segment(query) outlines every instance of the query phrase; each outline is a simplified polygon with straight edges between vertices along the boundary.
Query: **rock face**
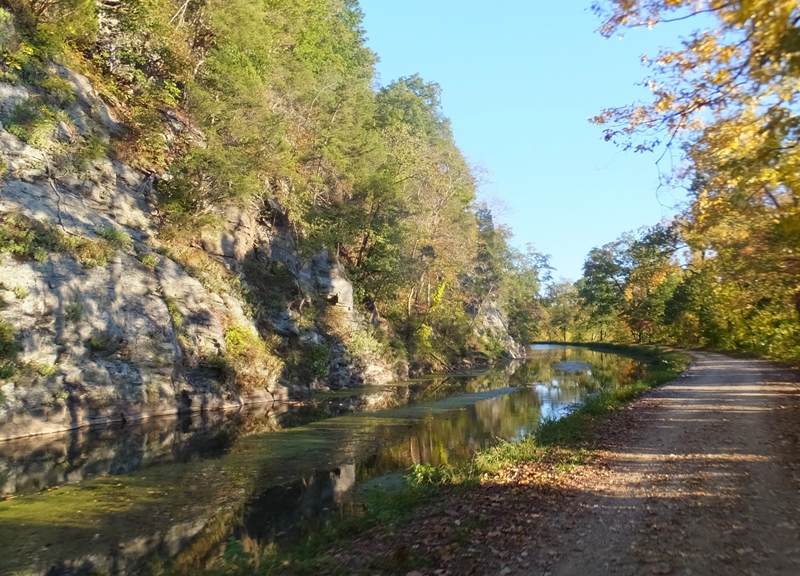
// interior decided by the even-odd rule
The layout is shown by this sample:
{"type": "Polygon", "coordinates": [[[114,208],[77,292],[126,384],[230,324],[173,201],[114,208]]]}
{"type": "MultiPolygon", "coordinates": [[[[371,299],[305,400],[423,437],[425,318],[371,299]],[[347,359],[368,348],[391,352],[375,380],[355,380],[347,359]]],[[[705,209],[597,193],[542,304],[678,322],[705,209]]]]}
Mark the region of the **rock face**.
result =
{"type": "MultiPolygon", "coordinates": [[[[0,255],[0,324],[13,338],[15,373],[10,377],[0,348],[0,389],[0,440],[117,421],[127,421],[186,411],[204,411],[284,399],[290,393],[304,394],[311,388],[337,389],[406,379],[408,371],[402,360],[388,362],[386,348],[374,336],[391,330],[373,305],[369,321],[357,310],[353,288],[342,266],[325,249],[305,258],[299,251],[287,214],[275,199],[265,198],[220,212],[221,225],[205,233],[191,248],[230,277],[232,286],[207,281],[192,263],[160,243],[155,185],[159,176],[140,172],[102,153],[81,158],[82,147],[91,142],[107,145],[125,133],[125,129],[85,76],[57,64],[49,71],[74,93],[49,120],[53,126],[32,136],[14,121],[36,112],[41,95],[33,88],[0,83],[0,226],[16,218],[43,228],[61,243],[12,256],[9,242],[0,255]],[[239,343],[260,339],[259,351],[277,345],[279,351],[300,352],[315,362],[312,376],[292,381],[266,360],[250,372],[245,383],[240,377],[249,368],[247,352],[231,365],[226,341],[231,333],[239,343]],[[94,261],[81,253],[80,243],[113,247],[94,261]],[[279,286],[269,287],[274,278],[263,272],[273,266],[285,271],[279,286]],[[311,305],[321,321],[311,322],[304,307],[311,305]],[[261,302],[247,295],[252,288],[267,295],[261,302]],[[280,297],[264,304],[277,291],[280,297]],[[254,267],[263,274],[249,275],[254,267]]],[[[499,308],[489,303],[476,324],[479,334],[500,342],[507,350],[518,351],[499,308]]],[[[171,111],[166,111],[165,144],[177,140],[202,147],[205,138],[171,111]]],[[[15,42],[13,29],[0,30],[1,42],[15,42]]]]}
{"type": "MultiPolygon", "coordinates": [[[[43,223],[68,238],[98,239],[98,232],[113,229],[130,237],[104,266],[84,267],[71,254],[52,252],[36,260],[0,254],[0,298],[0,322],[11,325],[20,350],[15,360],[21,368],[10,379],[0,380],[0,440],[119,420],[135,420],[155,415],[220,408],[284,398],[287,390],[274,378],[262,388],[241,393],[231,387],[220,370],[201,366],[200,359],[225,353],[225,321],[232,321],[256,334],[257,330],[234,297],[212,293],[171,259],[153,253],[155,230],[152,214],[152,178],[106,157],[93,161],[83,170],[77,170],[60,160],[69,144],[58,141],[61,137],[117,134],[123,129],[93,91],[87,78],[59,67],[56,72],[71,84],[77,98],[66,110],[73,125],[55,128],[42,148],[30,146],[6,130],[0,128],[0,165],[6,169],[0,181],[0,221],[17,215],[43,223]],[[143,256],[150,255],[150,265],[142,264],[143,256]]],[[[23,87],[0,83],[0,121],[34,95],[23,87]]]]}
{"type": "Polygon", "coordinates": [[[99,97],[86,77],[58,65],[51,71],[70,84],[76,98],[64,107],[61,120],[34,147],[10,132],[15,110],[38,97],[33,89],[0,83],[0,223],[12,217],[41,223],[60,237],[96,241],[109,230],[124,237],[108,260],[89,267],[70,251],[50,250],[36,258],[0,254],[0,322],[12,327],[18,348],[15,375],[0,382],[0,440],[187,411],[204,411],[279,400],[310,385],[335,389],[397,380],[408,376],[375,354],[351,355],[339,334],[329,334],[318,326],[299,327],[301,307],[312,297],[333,309],[344,333],[372,328],[354,307],[353,287],[342,268],[325,250],[303,260],[282,207],[273,199],[242,208],[228,207],[219,228],[203,234],[201,245],[205,255],[236,277],[244,278],[247,264],[276,263],[290,272],[293,284],[285,308],[269,312],[267,325],[258,326],[245,312],[248,307],[239,294],[207,287],[158,247],[154,187],[156,175],[144,174],[106,156],[78,165],[73,151],[90,137],[106,142],[125,132],[110,109],[99,97]],[[297,346],[328,349],[326,376],[313,382],[278,382],[278,374],[264,374],[263,385],[242,391],[232,384],[224,366],[209,360],[226,357],[226,332],[232,324],[256,336],[262,328],[297,346]]]}
{"type": "Polygon", "coordinates": [[[406,379],[409,373],[404,367],[390,366],[384,358],[368,351],[356,357],[349,353],[339,334],[328,334],[318,325],[302,330],[298,324],[299,317],[298,308],[312,297],[326,302],[339,318],[341,332],[368,332],[373,326],[355,307],[353,285],[347,277],[344,267],[325,250],[321,250],[308,259],[302,258],[282,207],[273,199],[267,203],[254,205],[248,211],[229,207],[222,230],[206,233],[203,238],[203,249],[223,260],[232,271],[243,273],[243,261],[278,263],[291,273],[296,293],[290,298],[287,307],[269,314],[269,329],[282,337],[308,345],[328,347],[327,376],[313,382],[284,382],[294,395],[304,396],[309,387],[336,389],[380,384],[406,379]]]}
{"type": "Polygon", "coordinates": [[[511,336],[508,331],[508,323],[504,315],[495,301],[488,301],[477,314],[476,331],[478,335],[495,339],[502,345],[509,355],[516,357],[525,355],[524,347],[517,343],[511,336]]]}

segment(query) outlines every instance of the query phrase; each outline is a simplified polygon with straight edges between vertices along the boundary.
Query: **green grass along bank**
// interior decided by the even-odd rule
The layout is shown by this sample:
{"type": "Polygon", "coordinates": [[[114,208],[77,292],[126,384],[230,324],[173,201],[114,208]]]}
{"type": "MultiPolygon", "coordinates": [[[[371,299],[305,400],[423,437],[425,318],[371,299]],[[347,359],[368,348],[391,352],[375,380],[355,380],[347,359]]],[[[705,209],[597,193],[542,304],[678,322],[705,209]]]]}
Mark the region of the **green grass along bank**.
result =
{"type": "MultiPolygon", "coordinates": [[[[648,369],[645,377],[631,384],[590,394],[571,414],[557,420],[547,420],[532,434],[517,442],[503,441],[478,453],[471,461],[463,464],[434,467],[428,464],[419,464],[410,469],[398,489],[368,491],[363,498],[363,507],[360,511],[343,513],[323,530],[310,536],[306,541],[284,548],[274,546],[255,554],[246,551],[242,543],[234,539],[228,541],[225,554],[207,573],[212,574],[278,574],[311,575],[323,569],[336,571],[335,561],[327,555],[334,544],[357,536],[380,525],[398,526],[409,521],[420,506],[432,506],[446,494],[458,493],[465,499],[484,480],[499,476],[503,471],[521,464],[535,462],[545,463],[558,473],[567,473],[575,467],[590,462],[595,456],[595,429],[616,411],[647,391],[671,381],[686,369],[691,360],[687,353],[654,347],[606,344],[580,344],[592,349],[612,352],[634,358],[644,363],[648,369]]],[[[399,560],[398,569],[413,569],[420,560],[412,557],[399,560]]]]}

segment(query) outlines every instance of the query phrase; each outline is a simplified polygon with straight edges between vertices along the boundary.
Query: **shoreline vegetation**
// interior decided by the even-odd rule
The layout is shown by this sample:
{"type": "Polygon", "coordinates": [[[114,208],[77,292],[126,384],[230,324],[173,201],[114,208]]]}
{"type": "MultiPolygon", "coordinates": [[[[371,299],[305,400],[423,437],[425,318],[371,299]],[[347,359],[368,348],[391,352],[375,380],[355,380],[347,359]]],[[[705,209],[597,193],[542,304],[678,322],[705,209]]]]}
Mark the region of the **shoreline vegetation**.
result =
{"type": "MultiPolygon", "coordinates": [[[[637,396],[678,376],[690,359],[669,345],[800,364],[800,117],[796,87],[800,72],[800,4],[770,0],[716,2],[700,12],[690,0],[598,0],[594,7],[604,37],[700,15],[702,25],[647,64],[650,96],[632,106],[605,109],[592,119],[605,140],[625,151],[680,154],[658,182],[686,192],[686,202],[672,218],[589,250],[579,280],[556,280],[548,257],[530,244],[519,248],[493,206],[478,195],[483,176],[460,150],[442,102],[442,86],[414,74],[380,83],[358,0],[7,0],[0,9],[0,349],[0,438],[10,430],[67,431],[102,418],[123,421],[185,406],[255,405],[254,398],[306,397],[314,390],[354,389],[444,370],[452,377],[470,376],[522,353],[518,343],[547,339],[638,358],[650,368],[639,382],[593,393],[564,418],[545,421],[528,436],[483,450],[466,464],[437,466],[422,463],[397,476],[398,490],[370,491],[302,543],[262,547],[244,537],[216,546],[262,479],[254,451],[202,464],[215,471],[221,500],[208,499],[197,506],[214,521],[183,556],[188,561],[220,557],[207,570],[218,575],[340,573],[335,546],[410,523],[416,515],[485,485],[515,484],[515,466],[542,467],[542,489],[597,456],[597,427],[637,396]],[[242,492],[225,493],[227,473],[242,492]]],[[[162,471],[176,491],[150,498],[149,485],[129,474],[118,482],[148,504],[146,521],[174,511],[197,523],[196,498],[171,470],[162,471]]],[[[42,497],[18,524],[6,513],[4,534],[26,533],[24,559],[64,555],[71,538],[50,538],[41,519],[52,501],[42,497]]],[[[85,486],[61,490],[60,501],[92,505],[96,518],[118,522],[101,531],[118,537],[128,519],[101,507],[85,486]]],[[[175,560],[147,568],[152,575],[189,571],[175,560]]],[[[417,569],[415,553],[392,559],[403,573],[417,569]]],[[[109,479],[97,496],[119,493],[109,479]]],[[[275,450],[307,450],[282,440],[275,450]]],[[[531,223],[549,215],[532,210],[531,223]]],[[[62,506],[58,518],[77,514],[62,506]]]]}
{"type": "MultiPolygon", "coordinates": [[[[210,575],[290,574],[345,573],[336,567],[332,552],[337,545],[381,527],[398,527],[412,520],[415,511],[455,494],[465,498],[484,482],[496,481],[507,472],[523,464],[536,464],[559,476],[595,459],[594,432],[597,426],[643,393],[673,380],[687,368],[691,360],[687,353],[648,346],[584,343],[558,343],[562,345],[577,346],[629,356],[647,365],[647,373],[645,377],[631,384],[600,391],[590,395],[565,417],[544,421],[535,432],[517,441],[502,441],[478,453],[471,461],[461,464],[435,467],[429,464],[419,464],[409,469],[400,485],[392,489],[376,489],[363,493],[360,507],[343,513],[323,529],[315,532],[305,540],[285,547],[275,546],[257,551],[247,550],[242,542],[233,538],[228,541],[223,556],[205,572],[210,575]]],[[[397,569],[413,569],[406,558],[386,560],[399,562],[397,569]]]]}
{"type": "MultiPolygon", "coordinates": [[[[482,175],[462,154],[442,104],[441,85],[414,74],[380,84],[358,0],[181,1],[161,0],[114,2],[13,0],[0,9],[0,133],[8,144],[0,153],[0,185],[8,192],[0,218],[0,267],[14,282],[0,287],[0,420],[41,412],[60,418],[77,403],[91,416],[125,387],[136,404],[174,406],[211,390],[213,401],[269,392],[287,396],[297,388],[344,388],[481,364],[517,353],[517,343],[545,339],[649,343],[747,353],[780,361],[800,362],[800,204],[797,197],[797,113],[781,95],[795,93],[796,67],[777,65],[763,75],[763,53],[789,63],[797,28],[792,6],[777,12],[770,2],[732,3],[713,9],[718,45],[688,38],[663,57],[650,104],[604,110],[592,119],[610,143],[644,152],[664,148],[652,126],[668,131],[686,160],[669,182],[689,192],[689,202],[675,218],[589,250],[578,281],[555,280],[548,256],[531,245],[517,248],[511,231],[477,194],[482,175]],[[105,318],[86,294],[91,283],[115,295],[112,269],[119,264],[145,288],[118,310],[151,309],[146,345],[131,350],[133,318],[105,318]],[[62,196],[82,212],[83,224],[66,236],[52,226],[61,220],[62,196]],[[111,197],[124,180],[120,198],[140,198],[125,211],[82,203],[84,196],[111,197]],[[64,386],[71,362],[84,372],[87,388],[64,386]],[[47,352],[31,326],[50,328],[47,352]],[[70,280],[69,288],[50,281],[48,269],[70,280]],[[47,296],[55,303],[41,312],[30,303],[47,296]],[[110,395],[97,389],[105,375],[115,383],[110,395]],[[145,379],[111,379],[138,371],[147,371],[145,379]],[[729,94],[727,82],[741,73],[743,81],[729,94]],[[197,309],[185,307],[189,292],[199,297],[197,309]],[[686,68],[714,81],[698,83],[686,68]],[[120,369],[105,370],[105,358],[112,358],[120,369]],[[753,104],[774,99],[773,108],[753,104]]],[[[676,10],[691,10],[691,2],[655,2],[647,19],[633,3],[609,0],[597,4],[601,35],[612,36],[676,10]]]]}

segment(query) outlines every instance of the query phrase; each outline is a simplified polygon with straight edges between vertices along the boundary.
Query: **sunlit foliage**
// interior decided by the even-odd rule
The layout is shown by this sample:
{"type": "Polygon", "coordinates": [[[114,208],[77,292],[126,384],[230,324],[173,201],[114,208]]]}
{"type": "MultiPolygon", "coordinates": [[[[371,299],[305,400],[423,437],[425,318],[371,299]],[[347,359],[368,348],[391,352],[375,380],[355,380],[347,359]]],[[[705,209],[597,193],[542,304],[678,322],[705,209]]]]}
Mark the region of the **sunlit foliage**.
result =
{"type": "MultiPolygon", "coordinates": [[[[546,258],[531,248],[522,254],[510,245],[510,231],[494,223],[490,209],[477,203],[474,172],[459,150],[441,106],[441,87],[414,74],[378,87],[374,78],[375,55],[366,47],[360,9],[356,0],[127,0],[96,3],[82,0],[14,0],[11,5],[20,40],[15,46],[3,47],[2,71],[6,80],[59,91],[47,71],[55,59],[86,72],[103,98],[125,125],[126,134],[114,135],[108,151],[117,158],[155,176],[161,240],[173,255],[196,253],[204,232],[224,223],[228,208],[246,209],[261,219],[288,222],[302,260],[325,250],[345,267],[355,286],[357,302],[373,317],[379,348],[427,368],[448,367],[467,355],[498,356],[504,348],[493,336],[477,331],[482,314],[499,309],[510,319],[509,330],[523,342],[538,334],[542,318],[538,297],[540,278],[547,271],[546,258]]],[[[248,262],[229,289],[252,298],[251,309],[267,314],[288,305],[292,283],[264,289],[263,283],[276,276],[271,264],[248,262]]],[[[318,317],[302,319],[324,327],[323,306],[296,307],[318,317]]],[[[34,137],[33,121],[19,124],[19,132],[34,137]]],[[[58,107],[54,101],[42,117],[49,118],[58,107]]]]}
{"type": "Polygon", "coordinates": [[[652,0],[641,2],[607,0],[594,6],[604,20],[600,31],[608,37],[630,27],[664,25],[677,20],[698,20],[698,31],[683,39],[677,49],[665,50],[647,61],[652,74],[645,80],[652,93],[652,100],[602,112],[594,121],[604,127],[606,138],[626,148],[663,153],[665,147],[682,149],[686,161],[667,179],[690,190],[691,204],[679,220],[680,231],[691,252],[681,280],[667,306],[664,320],[675,338],[690,344],[708,345],[783,358],[800,358],[800,170],[800,94],[796,88],[800,75],[800,6],[793,0],[722,1],[652,0]]]}

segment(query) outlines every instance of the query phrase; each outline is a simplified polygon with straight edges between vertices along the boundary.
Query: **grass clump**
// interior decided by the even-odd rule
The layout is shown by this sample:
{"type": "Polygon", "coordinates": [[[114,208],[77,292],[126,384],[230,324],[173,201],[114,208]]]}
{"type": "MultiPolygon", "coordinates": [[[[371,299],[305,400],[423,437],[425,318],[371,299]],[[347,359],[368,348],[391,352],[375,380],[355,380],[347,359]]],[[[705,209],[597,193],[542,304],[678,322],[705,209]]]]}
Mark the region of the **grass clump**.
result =
{"type": "Polygon", "coordinates": [[[131,236],[125,232],[113,226],[102,226],[95,229],[97,235],[107,241],[110,245],[116,249],[121,249],[131,244],[132,240],[131,236]]]}
{"type": "Polygon", "coordinates": [[[145,387],[144,394],[146,402],[152,404],[158,402],[160,398],[160,392],[158,388],[155,384],[150,384],[145,387]]]}
{"type": "Polygon", "coordinates": [[[24,299],[28,294],[27,290],[24,287],[20,286],[16,286],[12,288],[12,291],[14,295],[17,299],[24,299]]]}
{"type": "Polygon", "coordinates": [[[243,392],[269,388],[273,385],[283,368],[283,362],[272,352],[277,343],[277,338],[273,337],[265,341],[252,329],[246,326],[233,323],[226,329],[224,338],[226,347],[224,358],[228,365],[233,376],[236,389],[243,392]]]}
{"type": "Polygon", "coordinates": [[[65,318],[68,322],[75,323],[79,322],[83,314],[84,309],[82,302],[76,300],[76,301],[66,305],[65,310],[65,318]]]}
{"type": "Polygon", "coordinates": [[[107,334],[103,333],[99,333],[91,336],[86,343],[89,348],[92,352],[101,352],[109,350],[112,345],[112,338],[107,334]]]}
{"type": "Polygon", "coordinates": [[[40,81],[39,86],[44,89],[50,100],[59,107],[64,107],[74,102],[76,97],[71,83],[55,74],[50,74],[44,80],[40,81]]]}
{"type": "Polygon", "coordinates": [[[154,253],[150,252],[141,256],[140,260],[144,266],[152,270],[158,265],[160,261],[160,257],[154,253]]]}
{"type": "Polygon", "coordinates": [[[0,220],[0,252],[9,253],[19,258],[27,258],[43,263],[47,258],[48,252],[57,250],[59,243],[58,234],[47,226],[17,214],[8,214],[0,220]]]}
{"type": "Polygon", "coordinates": [[[56,114],[38,98],[31,98],[16,106],[12,112],[5,118],[4,124],[7,131],[13,134],[26,143],[37,148],[44,148],[47,144],[48,138],[57,124],[56,114]]]}
{"type": "Polygon", "coordinates": [[[179,307],[178,302],[176,298],[165,294],[164,298],[173,326],[178,341],[184,352],[188,352],[191,348],[189,339],[184,327],[184,319],[179,307]]]}
{"type": "Polygon", "coordinates": [[[166,304],[174,327],[177,332],[181,332],[183,327],[183,316],[178,305],[177,299],[173,297],[165,295],[164,298],[166,304]]]}
{"type": "Polygon", "coordinates": [[[132,240],[128,234],[113,227],[102,227],[97,229],[99,239],[95,240],[81,236],[67,234],[48,224],[17,214],[0,215],[0,252],[7,252],[20,259],[27,259],[42,263],[46,261],[50,253],[65,253],[76,259],[78,263],[87,268],[104,266],[116,255],[117,251],[130,244],[132,240]]]}
{"type": "Polygon", "coordinates": [[[72,256],[83,266],[87,268],[101,267],[107,265],[110,260],[116,255],[117,249],[106,241],[96,241],[80,236],[67,236],[59,233],[59,242],[58,251],[66,253],[72,256]]]}
{"type": "Polygon", "coordinates": [[[27,362],[19,363],[18,366],[19,370],[21,371],[40,376],[46,380],[50,378],[56,374],[58,370],[57,366],[50,364],[33,361],[29,361],[27,362]]]}

